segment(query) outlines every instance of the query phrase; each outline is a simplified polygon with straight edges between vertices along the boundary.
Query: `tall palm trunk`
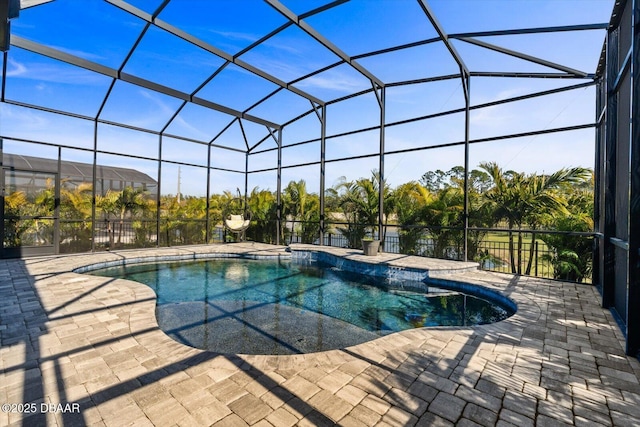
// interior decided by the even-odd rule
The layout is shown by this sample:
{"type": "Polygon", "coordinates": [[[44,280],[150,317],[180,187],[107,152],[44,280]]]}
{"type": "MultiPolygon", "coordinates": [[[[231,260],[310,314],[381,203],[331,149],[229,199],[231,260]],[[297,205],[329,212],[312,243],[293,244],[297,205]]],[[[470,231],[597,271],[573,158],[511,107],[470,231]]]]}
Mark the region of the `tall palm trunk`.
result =
{"type": "Polygon", "coordinates": [[[118,236],[117,240],[117,244],[120,245],[122,241],[122,237],[124,230],[124,220],[126,212],[123,208],[120,212],[119,219],[118,236]]]}
{"type": "Polygon", "coordinates": [[[518,230],[518,238],[517,259],[517,274],[520,275],[522,274],[522,247],[523,243],[522,232],[518,230]]]}
{"type": "Polygon", "coordinates": [[[109,239],[109,247],[110,249],[114,249],[114,231],[112,223],[110,220],[107,220],[107,231],[109,239]]]}
{"type": "Polygon", "coordinates": [[[383,222],[380,226],[381,233],[380,234],[379,238],[381,242],[381,247],[384,252],[387,232],[387,227],[388,225],[386,220],[386,216],[387,215],[383,216],[383,222]]]}
{"type": "Polygon", "coordinates": [[[536,241],[536,234],[534,231],[532,234],[532,238],[530,247],[529,252],[528,261],[525,273],[525,275],[530,275],[534,257],[536,241]]]}
{"type": "Polygon", "coordinates": [[[508,222],[509,230],[508,234],[509,238],[509,251],[511,267],[512,273],[516,273],[515,251],[514,245],[513,232],[513,221],[510,219],[508,222]]]}

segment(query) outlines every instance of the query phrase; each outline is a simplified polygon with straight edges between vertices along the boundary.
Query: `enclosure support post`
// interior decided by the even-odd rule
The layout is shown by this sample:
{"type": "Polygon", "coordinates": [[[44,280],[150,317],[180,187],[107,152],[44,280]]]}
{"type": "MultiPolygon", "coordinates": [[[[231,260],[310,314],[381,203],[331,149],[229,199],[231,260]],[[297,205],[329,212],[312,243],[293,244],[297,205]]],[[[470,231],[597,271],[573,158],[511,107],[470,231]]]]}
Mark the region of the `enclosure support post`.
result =
{"type": "MultiPolygon", "coordinates": [[[[158,159],[157,182],[158,182],[156,200],[156,246],[160,248],[161,222],[161,192],[162,182],[161,178],[162,168],[162,151],[163,139],[162,134],[159,137],[158,155],[158,159]]],[[[170,243],[167,238],[167,246],[170,246],[170,243]]]]}
{"type": "Polygon", "coordinates": [[[211,171],[211,144],[209,144],[207,151],[207,171],[206,178],[207,176],[206,191],[205,216],[205,228],[206,226],[205,235],[205,242],[206,244],[210,243],[211,239],[211,233],[210,226],[211,228],[210,211],[211,185],[210,183],[211,171]]]}
{"type": "Polygon", "coordinates": [[[320,192],[319,196],[320,204],[320,232],[319,241],[320,245],[324,245],[324,236],[326,231],[325,206],[325,176],[326,166],[325,162],[326,158],[326,106],[322,105],[320,115],[321,129],[320,152],[320,192]]]}
{"type": "Polygon", "coordinates": [[[96,224],[97,182],[97,162],[98,140],[98,122],[108,99],[118,79],[114,78],[111,83],[102,101],[97,113],[94,118],[94,135],[92,181],[92,228],[91,232],[92,238],[91,251],[95,252],[96,224]]]}
{"type": "Polygon", "coordinates": [[[638,51],[640,47],[640,30],[638,26],[640,22],[640,2],[636,0],[633,3],[631,28],[633,29],[632,45],[631,80],[631,133],[632,137],[630,143],[630,172],[629,229],[628,290],[627,313],[628,320],[627,327],[627,344],[626,351],[628,355],[638,357],[640,350],[640,305],[640,116],[640,80],[637,74],[640,69],[640,55],[638,51]]]}
{"type": "Polygon", "coordinates": [[[276,245],[280,245],[280,238],[282,227],[282,199],[281,195],[282,189],[282,185],[281,181],[282,175],[282,129],[279,127],[277,137],[277,185],[276,204],[277,208],[276,215],[276,245]]]}
{"type": "Polygon", "coordinates": [[[54,189],[54,234],[53,238],[54,248],[54,253],[59,255],[60,251],[60,217],[61,195],[61,190],[60,188],[61,184],[62,154],[62,147],[58,145],[58,150],[57,169],[55,178],[54,189]]]}
{"type": "Polygon", "coordinates": [[[248,150],[245,154],[245,164],[244,185],[244,201],[245,205],[247,204],[248,192],[248,179],[249,159],[249,153],[248,150]]]}
{"type": "MultiPolygon", "coordinates": [[[[158,178],[157,180],[158,184],[156,198],[156,247],[160,247],[161,217],[161,183],[162,144],[164,133],[178,115],[186,105],[186,100],[175,112],[171,118],[166,122],[159,134],[158,163],[158,178]]],[[[210,164],[208,163],[207,172],[207,198],[205,212],[207,220],[208,221],[209,213],[209,176],[210,170],[209,168],[210,164]]],[[[206,224],[207,228],[205,232],[205,242],[208,242],[208,222],[206,224]]],[[[180,176],[178,176],[178,190],[180,185],[180,176]]],[[[167,233],[167,244],[169,247],[169,238],[167,233]]],[[[209,163],[210,154],[208,153],[208,161],[209,163]]],[[[178,191],[178,198],[180,196],[178,191]]],[[[210,143],[209,145],[209,151],[210,149],[210,143]]]]}
{"type": "Polygon", "coordinates": [[[598,80],[596,87],[596,132],[594,170],[594,213],[593,211],[594,230],[597,234],[594,238],[593,244],[592,273],[592,283],[601,289],[604,281],[604,240],[602,236],[604,220],[604,177],[605,169],[604,162],[606,135],[605,119],[606,115],[606,84],[602,75],[598,80]]]}
{"type": "Polygon", "coordinates": [[[469,142],[470,132],[470,74],[461,69],[463,82],[465,101],[465,134],[464,157],[464,183],[463,230],[463,261],[468,261],[468,249],[469,227],[469,154],[470,146],[469,142]]]}
{"type": "Polygon", "coordinates": [[[6,81],[7,67],[8,58],[8,54],[7,52],[3,52],[3,61],[2,76],[2,80],[0,90],[0,101],[3,102],[5,101],[6,81]]]}
{"type": "Polygon", "coordinates": [[[96,227],[96,213],[97,191],[97,159],[98,137],[98,123],[97,118],[94,121],[94,137],[92,173],[92,191],[91,224],[91,251],[95,253],[96,227]]]}
{"type": "Polygon", "coordinates": [[[604,280],[602,285],[603,307],[608,308],[615,304],[615,247],[611,241],[616,235],[615,210],[617,164],[616,159],[617,132],[618,122],[617,114],[618,106],[618,92],[613,88],[618,72],[618,37],[619,27],[609,29],[607,37],[607,45],[606,100],[607,104],[606,121],[606,138],[605,157],[606,171],[604,197],[604,276],[604,280]]]}
{"type": "Polygon", "coordinates": [[[4,198],[5,194],[4,187],[4,172],[2,167],[3,165],[3,140],[0,135],[0,175],[0,186],[1,184],[0,191],[0,259],[4,259],[5,236],[4,217],[5,213],[4,210],[5,202],[4,198]]]}
{"type": "Polygon", "coordinates": [[[384,219],[384,204],[385,180],[384,160],[385,146],[385,98],[386,92],[384,87],[379,87],[379,96],[378,100],[380,105],[380,141],[379,164],[379,183],[378,231],[378,237],[381,241],[382,248],[384,249],[385,243],[385,236],[383,235],[384,219]]]}

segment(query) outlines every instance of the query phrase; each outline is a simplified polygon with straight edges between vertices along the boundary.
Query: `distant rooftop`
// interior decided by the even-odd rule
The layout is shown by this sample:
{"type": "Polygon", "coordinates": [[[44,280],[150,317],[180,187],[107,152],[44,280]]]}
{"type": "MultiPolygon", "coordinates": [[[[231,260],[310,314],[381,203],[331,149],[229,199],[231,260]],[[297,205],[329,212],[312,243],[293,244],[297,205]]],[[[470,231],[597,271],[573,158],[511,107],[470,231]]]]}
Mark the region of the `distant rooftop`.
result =
{"type": "MultiPolygon", "coordinates": [[[[96,177],[100,180],[109,180],[127,183],[135,183],[144,184],[148,186],[156,186],[158,182],[146,174],[134,169],[97,165],[96,168],[96,177]]],[[[5,153],[2,159],[2,165],[13,169],[20,170],[44,172],[57,172],[58,168],[58,160],[28,156],[11,154],[5,153]]],[[[69,161],[61,161],[61,179],[70,178],[82,182],[91,182],[93,175],[93,165],[84,163],[69,161]]]]}

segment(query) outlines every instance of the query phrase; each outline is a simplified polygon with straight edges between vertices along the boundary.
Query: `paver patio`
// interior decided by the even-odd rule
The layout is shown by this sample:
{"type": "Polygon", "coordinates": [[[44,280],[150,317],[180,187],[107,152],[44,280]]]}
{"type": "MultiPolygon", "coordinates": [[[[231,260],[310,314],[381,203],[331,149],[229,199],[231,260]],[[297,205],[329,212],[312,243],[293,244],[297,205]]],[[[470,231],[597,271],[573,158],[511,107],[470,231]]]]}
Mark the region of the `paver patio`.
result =
{"type": "MultiPolygon", "coordinates": [[[[316,425],[371,426],[377,425],[466,426],[640,425],[640,362],[624,354],[622,334],[610,312],[600,307],[598,291],[592,286],[478,271],[455,273],[450,277],[501,290],[519,305],[515,316],[496,324],[471,327],[423,328],[392,334],[367,343],[340,350],[290,356],[223,355],[194,349],[174,341],[158,328],[154,314],[155,296],[149,287],[134,282],[75,273],[71,270],[90,264],[135,258],[177,256],[193,258],[214,252],[288,256],[283,247],[248,243],[240,244],[151,249],[0,261],[0,403],[6,404],[0,414],[0,425],[46,425],[271,426],[316,425]],[[77,403],[80,411],[61,411],[65,406],[41,406],[77,403]],[[32,408],[36,413],[19,413],[32,408]]],[[[429,263],[426,259],[385,254],[375,261],[409,265],[429,263]]],[[[358,258],[352,251],[332,248],[332,252],[358,258]]]]}

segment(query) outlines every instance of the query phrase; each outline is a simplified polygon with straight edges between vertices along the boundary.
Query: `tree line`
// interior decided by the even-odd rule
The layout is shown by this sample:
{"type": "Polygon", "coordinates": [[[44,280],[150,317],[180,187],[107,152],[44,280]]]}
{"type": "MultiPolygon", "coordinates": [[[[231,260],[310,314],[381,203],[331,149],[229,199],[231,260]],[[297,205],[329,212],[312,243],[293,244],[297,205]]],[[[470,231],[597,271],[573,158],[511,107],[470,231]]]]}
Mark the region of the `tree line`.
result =
{"type": "MultiPolygon", "coordinates": [[[[515,274],[531,274],[536,241],[542,241],[550,249],[542,258],[553,267],[554,277],[581,282],[590,276],[592,246],[591,239],[569,234],[549,234],[544,231],[593,232],[593,172],[585,168],[565,168],[550,174],[525,173],[503,169],[496,163],[484,162],[468,174],[468,258],[482,261],[496,256],[482,246],[492,232],[484,229],[505,228],[508,236],[508,259],[504,260],[515,274]]],[[[379,228],[379,210],[380,178],[375,170],[370,176],[351,180],[343,178],[325,192],[325,221],[327,229],[343,236],[349,247],[359,248],[364,237],[377,237],[383,242],[391,229],[396,233],[400,252],[405,254],[460,259],[464,236],[464,168],[457,166],[447,171],[428,171],[418,180],[401,184],[392,189],[387,183],[383,189],[383,225],[379,228]]],[[[206,224],[210,224],[209,237],[215,227],[221,226],[225,209],[237,196],[228,191],[206,197],[163,195],[157,200],[141,188],[126,187],[120,191],[110,190],[95,199],[96,224],[109,236],[108,247],[141,247],[159,245],[206,243],[206,224]],[[161,220],[158,234],[158,209],[161,220]]],[[[253,188],[247,197],[246,204],[251,212],[252,223],[246,234],[247,239],[269,243],[290,241],[292,234],[307,244],[317,242],[320,229],[320,196],[307,190],[305,180],[290,181],[281,194],[283,227],[277,228],[277,195],[268,189],[253,188]]],[[[63,183],[59,201],[61,250],[69,252],[88,250],[91,246],[93,205],[92,186],[88,184],[63,183]]],[[[20,221],[5,221],[5,241],[10,245],[30,244],[29,239],[36,234],[43,240],[54,234],[45,229],[53,225],[37,218],[51,212],[55,202],[53,184],[31,196],[18,190],[5,197],[5,217],[30,217],[35,219],[20,221]]]]}

